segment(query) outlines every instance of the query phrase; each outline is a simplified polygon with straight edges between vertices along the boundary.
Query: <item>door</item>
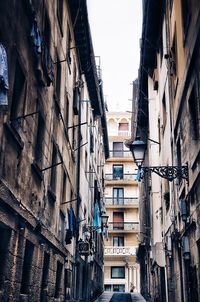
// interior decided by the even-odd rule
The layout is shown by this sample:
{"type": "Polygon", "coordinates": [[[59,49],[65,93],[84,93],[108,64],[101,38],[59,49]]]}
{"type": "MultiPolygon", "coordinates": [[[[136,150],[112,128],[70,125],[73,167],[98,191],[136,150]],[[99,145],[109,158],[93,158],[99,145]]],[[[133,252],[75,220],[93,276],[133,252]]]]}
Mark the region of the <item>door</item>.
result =
{"type": "Polygon", "coordinates": [[[116,230],[123,230],[124,228],[124,213],[122,212],[114,212],[113,215],[113,229],[116,230]]]}

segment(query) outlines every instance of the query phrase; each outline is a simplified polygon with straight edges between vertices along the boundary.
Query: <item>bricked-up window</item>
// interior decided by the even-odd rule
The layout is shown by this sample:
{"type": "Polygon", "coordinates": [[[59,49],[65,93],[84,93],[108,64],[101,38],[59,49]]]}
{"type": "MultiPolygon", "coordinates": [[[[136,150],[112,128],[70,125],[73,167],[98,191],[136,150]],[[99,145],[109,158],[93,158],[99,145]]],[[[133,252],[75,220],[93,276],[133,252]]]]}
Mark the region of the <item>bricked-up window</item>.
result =
{"type": "Polygon", "coordinates": [[[11,230],[6,228],[0,227],[0,289],[3,289],[4,285],[5,276],[6,272],[7,262],[8,256],[8,252],[11,235],[11,230]]]}
{"type": "Polygon", "coordinates": [[[184,38],[186,38],[188,30],[191,17],[191,1],[189,0],[181,0],[182,17],[183,28],[184,32],[184,38]]]}
{"type": "Polygon", "coordinates": [[[190,121],[191,135],[192,139],[197,140],[200,138],[200,105],[198,95],[198,91],[197,86],[198,88],[197,81],[198,80],[196,80],[193,86],[189,99],[189,103],[190,121]]]}
{"type": "Polygon", "coordinates": [[[111,267],[111,278],[118,279],[124,279],[125,277],[125,267],[121,266],[123,267],[111,267]]]}
{"type": "Polygon", "coordinates": [[[42,273],[41,290],[41,296],[40,300],[42,301],[46,301],[44,300],[47,292],[48,284],[49,269],[50,259],[50,255],[48,253],[44,252],[44,256],[43,265],[42,273]]]}
{"type": "Polygon", "coordinates": [[[28,294],[29,292],[30,285],[31,279],[32,261],[33,258],[34,246],[30,241],[26,240],[25,250],[24,255],[23,266],[22,273],[21,288],[20,292],[23,294],[28,294]]]}
{"type": "Polygon", "coordinates": [[[52,162],[51,164],[52,166],[50,170],[51,170],[50,185],[50,187],[53,193],[55,193],[56,189],[56,168],[55,164],[57,163],[57,150],[55,145],[53,142],[52,158],[52,162]]]}
{"type": "Polygon", "coordinates": [[[43,152],[44,138],[45,126],[45,122],[43,117],[41,113],[39,113],[38,116],[38,120],[37,131],[35,147],[35,160],[40,164],[42,164],[43,152]]]}
{"type": "Polygon", "coordinates": [[[55,289],[55,294],[54,296],[55,298],[59,298],[60,296],[60,294],[62,290],[62,286],[61,282],[62,278],[62,271],[63,267],[62,262],[61,264],[58,260],[57,262],[56,278],[55,289]]]}
{"type": "Polygon", "coordinates": [[[16,64],[15,71],[15,75],[13,89],[12,100],[10,114],[10,119],[11,121],[16,120],[17,117],[22,116],[23,116],[25,103],[25,83],[25,76],[20,65],[19,61],[17,59],[16,64]]]}
{"type": "Polygon", "coordinates": [[[63,34],[62,28],[63,14],[63,0],[57,0],[57,15],[58,21],[60,28],[62,36],[63,34]]]}

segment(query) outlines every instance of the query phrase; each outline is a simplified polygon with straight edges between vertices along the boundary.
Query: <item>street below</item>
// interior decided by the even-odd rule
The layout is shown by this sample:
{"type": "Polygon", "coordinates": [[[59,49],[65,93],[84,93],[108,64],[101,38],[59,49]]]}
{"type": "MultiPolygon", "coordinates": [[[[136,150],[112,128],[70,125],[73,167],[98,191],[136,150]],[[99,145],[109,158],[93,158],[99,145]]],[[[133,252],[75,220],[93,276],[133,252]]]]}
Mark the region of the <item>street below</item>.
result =
{"type": "Polygon", "coordinates": [[[110,302],[132,302],[131,294],[127,293],[117,293],[113,294],[112,298],[111,298],[110,302]]]}
{"type": "Polygon", "coordinates": [[[140,302],[144,302],[146,301],[140,294],[136,293],[117,293],[109,292],[105,292],[94,302],[134,302],[138,301],[140,302]]]}

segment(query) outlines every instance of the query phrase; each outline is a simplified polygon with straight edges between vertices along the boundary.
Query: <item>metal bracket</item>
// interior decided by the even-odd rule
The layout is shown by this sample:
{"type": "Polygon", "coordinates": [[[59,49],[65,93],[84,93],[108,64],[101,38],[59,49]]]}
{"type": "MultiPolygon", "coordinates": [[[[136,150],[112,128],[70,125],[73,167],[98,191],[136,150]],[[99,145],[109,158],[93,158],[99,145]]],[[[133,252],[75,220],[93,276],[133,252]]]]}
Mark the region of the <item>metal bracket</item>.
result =
{"type": "Polygon", "coordinates": [[[160,176],[161,177],[166,179],[170,181],[172,181],[176,178],[185,179],[188,181],[188,167],[187,165],[185,166],[160,166],[144,167],[140,167],[141,171],[144,173],[153,172],[160,176]]]}

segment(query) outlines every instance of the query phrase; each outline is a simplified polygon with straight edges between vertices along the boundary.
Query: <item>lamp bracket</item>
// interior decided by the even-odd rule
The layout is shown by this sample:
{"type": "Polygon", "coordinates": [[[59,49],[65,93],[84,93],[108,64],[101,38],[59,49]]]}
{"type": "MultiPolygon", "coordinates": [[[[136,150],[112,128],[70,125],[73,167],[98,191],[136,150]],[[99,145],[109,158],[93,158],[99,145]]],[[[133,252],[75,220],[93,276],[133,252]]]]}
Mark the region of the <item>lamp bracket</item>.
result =
{"type": "Polygon", "coordinates": [[[161,177],[170,180],[168,181],[172,181],[176,178],[185,179],[188,181],[188,167],[187,165],[185,166],[160,166],[144,167],[140,167],[141,171],[144,173],[153,172],[157,174],[161,177]]]}

